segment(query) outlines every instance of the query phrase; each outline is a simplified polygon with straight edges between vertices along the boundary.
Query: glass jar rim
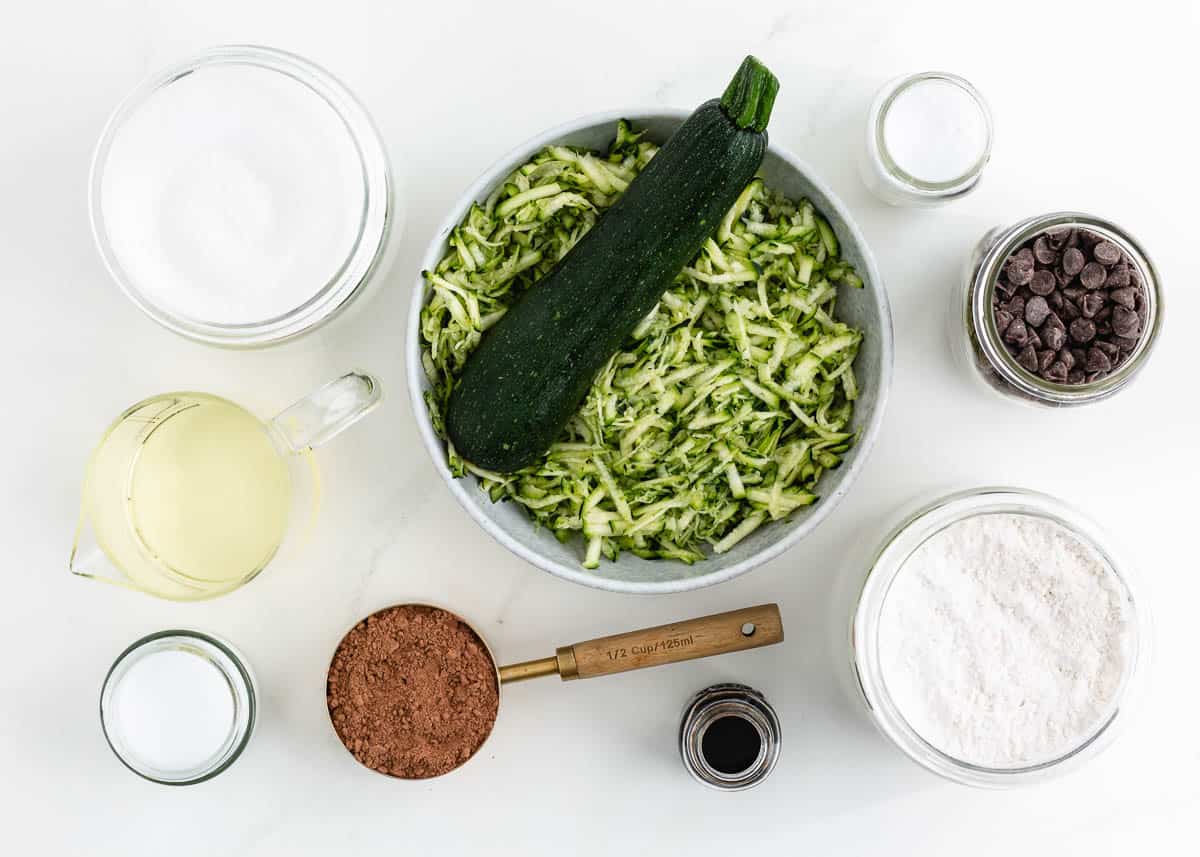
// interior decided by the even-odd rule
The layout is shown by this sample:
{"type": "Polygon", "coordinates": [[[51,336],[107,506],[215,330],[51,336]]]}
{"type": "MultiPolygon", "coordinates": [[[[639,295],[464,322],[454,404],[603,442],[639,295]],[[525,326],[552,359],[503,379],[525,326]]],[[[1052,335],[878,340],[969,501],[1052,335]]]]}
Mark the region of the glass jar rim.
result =
{"type": "Polygon", "coordinates": [[[966,321],[976,332],[980,348],[989,365],[1004,381],[1022,393],[1040,401],[1061,405],[1083,404],[1105,399],[1122,389],[1145,364],[1157,340],[1162,324],[1164,307],[1160,280],[1157,270],[1144,249],[1128,232],[1111,221],[1077,211],[1059,211],[1027,218],[1004,230],[984,255],[971,283],[972,293],[967,310],[970,316],[966,321]],[[1098,233],[1119,246],[1135,264],[1141,277],[1146,297],[1147,319],[1137,344],[1126,360],[1115,371],[1091,383],[1071,384],[1048,381],[1023,368],[1004,346],[991,309],[991,302],[999,275],[1006,260],[1025,241],[1053,228],[1081,228],[1098,233]]]}
{"type": "Polygon", "coordinates": [[[341,81],[320,66],[303,57],[273,48],[255,45],[219,45],[166,67],[145,78],[120,102],[109,117],[94,149],[89,176],[89,215],[95,245],[110,276],[141,311],[162,326],[178,334],[207,344],[235,348],[252,348],[275,344],[294,338],[330,320],[344,310],[360,292],[381,263],[395,217],[391,171],[381,137],[364,106],[341,81]],[[313,92],[338,116],[358,155],[362,172],[364,205],[353,246],[331,278],[307,301],[279,316],[249,323],[226,324],[191,318],[165,308],[146,297],[118,260],[108,236],[103,210],[103,179],[110,151],[121,129],[155,94],[196,70],[220,65],[246,65],[279,73],[313,92]]]}
{"type": "Polygon", "coordinates": [[[1129,718],[1122,715],[1135,701],[1149,651],[1148,614],[1144,603],[1137,597],[1131,566],[1122,559],[1105,533],[1095,522],[1064,502],[1047,494],[1015,487],[989,486],[951,493],[906,515],[888,533],[870,564],[850,625],[851,666],[859,691],[877,728],[912,761],[952,782],[984,788],[1011,788],[1067,774],[1106,747],[1129,718]],[[1059,757],[1022,767],[994,768],[963,761],[938,748],[921,736],[905,719],[887,689],[878,654],[878,628],[891,585],[912,553],[926,540],[952,524],[978,515],[1007,513],[1040,516],[1062,525],[1096,551],[1123,589],[1128,609],[1130,655],[1120,686],[1103,720],[1093,733],[1059,757]]]}
{"type": "Polygon", "coordinates": [[[868,139],[886,177],[906,192],[922,198],[935,199],[952,199],[970,192],[978,182],[990,158],[994,134],[994,126],[990,108],[980,92],[963,77],[944,71],[927,71],[912,74],[894,80],[882,89],[871,109],[868,139]],[[940,81],[951,84],[966,93],[978,107],[985,123],[986,138],[983,149],[975,163],[962,175],[942,182],[928,182],[911,175],[898,165],[887,147],[884,129],[889,111],[898,97],[913,86],[926,81],[940,81]]]}
{"type": "Polygon", "coordinates": [[[161,785],[176,786],[194,785],[212,779],[227,769],[242,755],[253,733],[257,718],[257,688],[255,679],[244,658],[231,644],[205,633],[187,629],[168,629],[149,634],[133,642],[120,653],[109,668],[101,688],[99,710],[102,729],[106,742],[116,758],[128,769],[144,779],[161,785]],[[209,663],[221,672],[233,692],[235,704],[235,735],[216,763],[210,767],[180,779],[166,779],[138,766],[124,756],[110,731],[111,716],[109,712],[115,679],[120,679],[127,668],[134,664],[129,659],[149,646],[166,644],[176,640],[184,641],[200,650],[209,663]],[[245,697],[243,704],[237,690],[245,697]],[[245,710],[236,710],[240,704],[245,710]]]}

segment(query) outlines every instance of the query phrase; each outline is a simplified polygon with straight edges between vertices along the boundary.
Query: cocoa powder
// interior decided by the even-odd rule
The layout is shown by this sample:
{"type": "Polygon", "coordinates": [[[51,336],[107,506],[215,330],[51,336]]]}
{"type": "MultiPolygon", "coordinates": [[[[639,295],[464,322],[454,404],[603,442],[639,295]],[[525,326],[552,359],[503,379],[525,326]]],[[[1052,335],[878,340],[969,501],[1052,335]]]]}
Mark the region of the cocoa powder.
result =
{"type": "Polygon", "coordinates": [[[354,627],[342,640],[330,666],[327,683],[327,703],[335,730],[346,747],[362,764],[382,773],[410,780],[442,775],[464,763],[478,750],[491,731],[498,710],[499,692],[494,664],[479,636],[455,615],[441,609],[416,605],[402,605],[378,611],[354,627]]]}

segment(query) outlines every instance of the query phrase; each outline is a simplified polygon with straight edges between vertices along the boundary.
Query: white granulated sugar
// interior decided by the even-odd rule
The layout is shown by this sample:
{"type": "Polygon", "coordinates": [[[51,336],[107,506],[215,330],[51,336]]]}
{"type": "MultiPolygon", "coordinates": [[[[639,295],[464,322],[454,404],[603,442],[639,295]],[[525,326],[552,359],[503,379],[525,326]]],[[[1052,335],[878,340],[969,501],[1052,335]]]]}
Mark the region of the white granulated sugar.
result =
{"type": "Polygon", "coordinates": [[[1101,555],[1064,526],[1052,520],[1032,515],[991,513],[960,520],[928,539],[906,560],[893,581],[882,610],[879,637],[881,668],[888,691],[907,723],[930,744],[960,761],[992,768],[1024,767],[1057,759],[1092,737],[1111,715],[1132,657],[1131,606],[1126,588],[1101,555]]]}
{"type": "Polygon", "coordinates": [[[152,94],[115,135],[103,174],[102,204],[105,229],[117,261],[144,297],[161,309],[194,321],[231,325],[256,324],[282,316],[310,301],[339,272],[355,246],[363,216],[366,195],[360,155],[345,124],[326,99],[288,75],[255,65],[204,66],[152,94]]]}

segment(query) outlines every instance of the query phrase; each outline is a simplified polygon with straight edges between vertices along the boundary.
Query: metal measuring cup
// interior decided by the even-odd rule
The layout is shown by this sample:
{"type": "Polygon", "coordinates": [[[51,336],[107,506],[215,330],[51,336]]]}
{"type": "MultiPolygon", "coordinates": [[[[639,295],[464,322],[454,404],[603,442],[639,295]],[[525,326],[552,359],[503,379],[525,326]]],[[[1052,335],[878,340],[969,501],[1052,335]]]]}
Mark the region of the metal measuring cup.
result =
{"type": "MultiPolygon", "coordinates": [[[[371,615],[405,607],[424,607],[442,612],[460,622],[474,634],[495,670],[498,696],[503,685],[556,674],[564,681],[596,677],[777,644],[785,639],[778,604],[771,603],[594,639],[559,647],[553,656],[501,666],[483,635],[470,623],[454,612],[436,605],[411,603],[382,608],[371,615]]],[[[472,754],[450,770],[455,770],[475,756],[490,736],[499,708],[498,701],[496,712],[486,734],[472,754]]],[[[386,774],[399,779],[406,778],[395,774],[386,774]]]]}

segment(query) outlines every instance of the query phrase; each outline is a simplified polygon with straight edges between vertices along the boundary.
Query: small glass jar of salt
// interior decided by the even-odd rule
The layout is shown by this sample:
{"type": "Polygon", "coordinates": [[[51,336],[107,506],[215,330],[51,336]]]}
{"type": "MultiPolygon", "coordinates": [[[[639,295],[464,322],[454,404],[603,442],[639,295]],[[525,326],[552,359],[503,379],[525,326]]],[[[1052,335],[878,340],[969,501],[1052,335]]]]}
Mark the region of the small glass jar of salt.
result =
{"type": "Polygon", "coordinates": [[[227,769],[243,753],[253,731],[257,709],[255,680],[244,660],[228,643],[195,631],[170,630],[153,633],[131,644],[113,663],[101,691],[100,713],[103,732],[114,754],[130,770],[148,780],[165,785],[190,785],[208,780],[227,769]]]}
{"type": "Polygon", "coordinates": [[[894,79],[879,91],[870,108],[859,160],[860,172],[867,187],[881,200],[895,206],[932,207],[966,195],[977,186],[991,153],[993,126],[988,106],[977,90],[963,78],[943,72],[925,72],[894,79]]]}

